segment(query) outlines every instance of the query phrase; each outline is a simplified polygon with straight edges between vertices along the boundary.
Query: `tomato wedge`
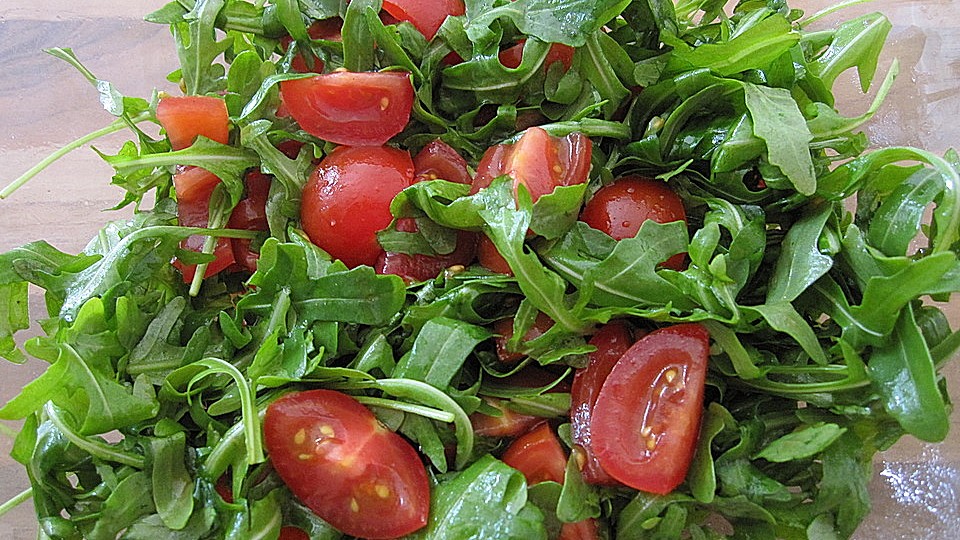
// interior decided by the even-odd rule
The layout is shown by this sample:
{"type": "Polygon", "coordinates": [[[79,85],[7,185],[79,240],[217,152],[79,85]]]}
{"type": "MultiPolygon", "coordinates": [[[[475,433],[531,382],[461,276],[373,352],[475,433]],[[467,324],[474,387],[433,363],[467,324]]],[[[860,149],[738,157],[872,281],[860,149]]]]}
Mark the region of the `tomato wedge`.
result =
{"type": "Polygon", "coordinates": [[[323,159],[310,176],[302,194],[301,221],[305,231],[312,242],[349,266],[374,265],[383,251],[375,234],[391,223],[390,203],[397,194],[414,182],[414,167],[408,152],[386,147],[339,147],[323,159]]]}
{"type": "Polygon", "coordinates": [[[694,453],[702,413],[704,389],[709,351],[709,332],[700,324],[681,324],[660,329],[650,333],[631,346],[611,370],[598,395],[591,422],[592,446],[603,469],[616,480],[636,489],[657,494],[668,494],[683,482],[694,453]]]}
{"type": "Polygon", "coordinates": [[[282,81],[280,85],[283,104],[289,113],[305,131],[319,138],[338,144],[352,146],[381,146],[404,129],[410,118],[414,97],[414,92],[409,72],[335,72],[302,79],[282,81]]]}
{"type": "Polygon", "coordinates": [[[574,377],[571,392],[571,432],[573,441],[579,446],[584,458],[581,472],[585,481],[598,485],[615,485],[619,483],[604,471],[596,457],[592,446],[591,421],[594,407],[601,388],[614,366],[633,343],[630,331],[622,321],[612,321],[598,330],[588,343],[598,349],[589,354],[587,366],[577,371],[574,377]]]}
{"type": "Polygon", "coordinates": [[[216,97],[200,96],[168,96],[161,99],[157,105],[156,116],[158,121],[164,129],[174,150],[184,149],[192,145],[197,137],[201,135],[222,144],[229,143],[229,117],[225,101],[216,97]]]}
{"type": "Polygon", "coordinates": [[[396,538],[418,530],[426,524],[430,505],[429,483],[425,469],[415,449],[400,436],[381,425],[368,409],[348,395],[330,390],[310,390],[283,396],[269,406],[263,424],[265,445],[274,468],[296,497],[320,517],[347,535],[375,539],[396,538]]]}
{"type": "MultiPolygon", "coordinates": [[[[564,71],[568,71],[572,65],[575,51],[573,47],[564,44],[554,43],[551,46],[544,59],[543,68],[548,69],[554,62],[560,62],[564,71]]],[[[513,69],[519,67],[522,62],[522,54],[525,40],[520,40],[514,45],[501,51],[498,56],[501,63],[506,67],[513,69]]]]}
{"type": "MultiPolygon", "coordinates": [[[[197,167],[185,167],[173,177],[177,201],[177,213],[179,225],[186,227],[207,227],[209,222],[209,206],[211,194],[221,180],[207,170],[197,167]]],[[[226,269],[235,263],[233,244],[227,238],[219,238],[213,252],[215,260],[207,265],[204,277],[210,277],[226,269]]],[[[194,235],[181,242],[181,249],[200,252],[206,241],[206,236],[194,235]]],[[[180,270],[185,283],[192,282],[196,269],[196,265],[182,263],[178,260],[173,263],[180,270]]]]}
{"type": "Polygon", "coordinates": [[[464,15],[465,7],[462,0],[384,0],[382,7],[387,13],[399,21],[408,21],[429,40],[433,38],[442,24],[448,16],[464,15]]]}
{"type": "Polygon", "coordinates": [[[522,184],[527,188],[534,203],[543,195],[551,193],[557,186],[568,186],[583,183],[587,181],[591,164],[592,146],[590,139],[581,133],[575,132],[561,138],[552,136],[540,127],[531,127],[524,131],[519,140],[512,145],[499,145],[489,148],[478,165],[472,189],[473,194],[490,185],[493,179],[503,175],[509,175],[514,181],[515,189],[522,184]]]}
{"type": "MultiPolygon", "coordinates": [[[[495,339],[497,355],[501,363],[510,364],[514,364],[524,358],[523,354],[508,349],[508,344],[514,333],[514,319],[501,319],[494,323],[493,330],[498,334],[495,339]]],[[[530,341],[544,334],[555,324],[553,320],[541,311],[537,316],[532,327],[527,332],[523,337],[523,341],[530,341]]]]}

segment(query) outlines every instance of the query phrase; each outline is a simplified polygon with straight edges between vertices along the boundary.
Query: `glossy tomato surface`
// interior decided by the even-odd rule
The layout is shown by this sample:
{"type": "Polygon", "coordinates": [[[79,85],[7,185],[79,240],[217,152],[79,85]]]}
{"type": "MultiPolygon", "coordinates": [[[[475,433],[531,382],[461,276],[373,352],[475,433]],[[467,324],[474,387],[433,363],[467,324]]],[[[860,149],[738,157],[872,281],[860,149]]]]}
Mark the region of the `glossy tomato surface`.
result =
{"type": "Polygon", "coordinates": [[[634,342],[630,330],[622,321],[612,321],[599,329],[589,341],[597,350],[589,354],[587,366],[576,371],[571,390],[571,433],[574,443],[579,446],[584,458],[581,473],[588,483],[602,485],[614,485],[618,483],[602,469],[592,447],[591,424],[593,409],[602,386],[613,367],[634,342]]]}
{"type": "Polygon", "coordinates": [[[525,130],[519,140],[511,145],[499,145],[489,148],[478,165],[472,191],[476,192],[490,185],[493,179],[506,174],[514,179],[514,186],[524,185],[535,202],[542,196],[553,192],[556,187],[574,185],[586,182],[590,170],[592,151],[592,144],[589,138],[577,131],[564,137],[553,137],[540,127],[532,127],[525,130]]]}
{"type": "Polygon", "coordinates": [[[197,137],[201,135],[222,144],[229,143],[229,117],[225,101],[216,97],[200,96],[168,96],[161,99],[157,105],[156,116],[167,135],[174,150],[179,150],[191,146],[197,137]]]}
{"type": "MultiPolygon", "coordinates": [[[[660,223],[667,223],[677,221],[686,221],[686,214],[682,199],[662,181],[635,176],[619,178],[612,184],[599,189],[585,206],[579,219],[596,229],[604,232],[617,240],[634,237],[647,219],[660,223]]],[[[682,270],[684,266],[685,254],[676,254],[661,265],[676,270],[682,270]]]]}
{"type": "Polygon", "coordinates": [[[559,440],[548,423],[544,422],[533,429],[514,440],[502,456],[502,461],[521,472],[530,486],[547,480],[563,484],[567,459],[559,440]]]}
{"type": "Polygon", "coordinates": [[[702,413],[704,388],[709,350],[709,332],[700,324],[681,324],[656,330],[637,341],[618,361],[604,382],[594,408],[591,424],[592,446],[603,469],[616,480],[636,489],[661,495],[669,493],[683,482],[694,454],[702,413]]]}
{"type": "Polygon", "coordinates": [[[468,185],[472,183],[472,178],[469,172],[466,160],[453,148],[441,140],[436,139],[423,147],[413,159],[416,174],[420,180],[433,180],[440,179],[468,185]]]}
{"type": "MultiPolygon", "coordinates": [[[[515,363],[524,358],[523,354],[508,349],[508,343],[514,334],[514,319],[501,319],[494,323],[493,329],[497,336],[495,337],[496,349],[499,360],[504,363],[511,364],[515,363]]],[[[554,321],[544,313],[539,312],[532,326],[523,337],[523,341],[530,341],[544,334],[554,325],[554,321]]]]}
{"type": "Polygon", "coordinates": [[[354,146],[381,146],[404,129],[410,117],[414,96],[414,92],[409,73],[402,72],[335,72],[302,79],[281,81],[281,96],[286,110],[305,131],[324,140],[343,145],[354,146]]]}
{"type": "Polygon", "coordinates": [[[465,11],[463,0],[384,0],[382,8],[391,16],[399,21],[408,21],[429,40],[433,38],[445,19],[449,16],[463,15],[465,11]]]}
{"type": "Polygon", "coordinates": [[[330,390],[310,390],[283,396],[269,406],[263,423],[265,444],[274,468],[296,497],[320,517],[346,534],[366,538],[396,538],[417,530],[426,524],[430,501],[429,484],[425,469],[416,451],[406,440],[381,425],[367,408],[348,395],[330,390]]]}
{"type": "Polygon", "coordinates": [[[518,413],[502,405],[500,400],[493,398],[485,398],[486,403],[501,412],[500,416],[494,416],[477,412],[471,413],[470,418],[474,432],[478,435],[489,437],[516,437],[526,432],[538,423],[544,420],[539,417],[518,413]]]}
{"type": "Polygon", "coordinates": [[[324,158],[311,175],[303,191],[301,217],[303,228],[312,242],[349,266],[374,265],[382,252],[376,233],[389,225],[393,218],[389,210],[390,203],[397,194],[414,182],[414,167],[409,154],[403,151],[386,147],[340,147],[324,158]]]}
{"type": "MultiPolygon", "coordinates": [[[[258,168],[247,172],[244,178],[245,188],[245,195],[238,203],[232,212],[228,223],[228,227],[237,229],[259,231],[268,231],[268,224],[266,214],[266,205],[273,177],[262,173],[258,168]]],[[[238,266],[250,272],[255,271],[259,254],[251,250],[251,239],[236,238],[231,240],[235,259],[238,266]]]]}

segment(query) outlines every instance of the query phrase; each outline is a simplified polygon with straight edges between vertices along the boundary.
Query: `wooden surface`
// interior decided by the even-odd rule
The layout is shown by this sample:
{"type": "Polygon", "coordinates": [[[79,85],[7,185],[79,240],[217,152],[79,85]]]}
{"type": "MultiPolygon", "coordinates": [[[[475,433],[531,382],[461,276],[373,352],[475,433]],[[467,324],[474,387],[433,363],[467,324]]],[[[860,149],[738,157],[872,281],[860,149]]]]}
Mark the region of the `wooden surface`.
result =
{"type": "MultiPolygon", "coordinates": [[[[143,15],[164,5],[164,0],[43,0],[3,0],[0,9],[0,187],[7,183],[53,150],[110,122],[112,118],[100,107],[95,90],[72,67],[41,52],[46,47],[71,47],[94,74],[116,84],[124,94],[148,97],[152,89],[175,90],[164,78],[176,65],[168,29],[141,21],[143,15]]],[[[884,145],[915,145],[939,152],[960,144],[960,31],[957,21],[960,0],[882,0],[848,9],[843,16],[877,10],[887,13],[894,25],[884,64],[894,57],[901,59],[901,74],[890,98],[867,130],[872,139],[884,145]]],[[[954,539],[960,532],[960,414],[954,413],[952,434],[946,444],[930,445],[907,439],[878,458],[872,490],[876,509],[856,535],[862,539],[954,539]]],[[[45,239],[65,251],[78,252],[106,220],[120,218],[123,214],[99,212],[118,202],[122,193],[109,185],[111,170],[88,146],[72,153],[7,200],[0,201],[0,252],[36,239],[45,239]]],[[[8,457],[12,440],[0,433],[0,503],[28,487],[22,468],[8,457]]],[[[36,362],[16,367],[0,359],[0,403],[5,402],[46,366],[36,362]]],[[[36,525],[28,503],[0,519],[0,540],[34,538],[36,525]]],[[[845,113],[860,113],[869,105],[869,97],[860,96],[850,76],[840,101],[845,113]]],[[[791,6],[813,12],[830,2],[819,0],[791,0],[791,6]]],[[[953,396],[960,396],[960,361],[951,365],[953,396]]],[[[123,139],[114,138],[97,141],[96,146],[112,152],[123,139]]],[[[957,306],[949,306],[955,327],[960,323],[957,306]]],[[[39,314],[40,304],[34,298],[34,313],[39,314]]]]}

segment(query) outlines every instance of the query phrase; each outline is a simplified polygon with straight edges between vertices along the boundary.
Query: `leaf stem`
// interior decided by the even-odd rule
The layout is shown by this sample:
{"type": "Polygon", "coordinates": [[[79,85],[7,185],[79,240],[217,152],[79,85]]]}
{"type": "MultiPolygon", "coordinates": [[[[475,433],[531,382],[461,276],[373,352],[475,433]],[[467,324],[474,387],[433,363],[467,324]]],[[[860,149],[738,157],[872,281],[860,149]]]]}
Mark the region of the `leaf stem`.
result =
{"type": "MultiPolygon", "coordinates": [[[[8,197],[47,167],[75,149],[79,148],[92,141],[104,136],[120,131],[128,127],[126,120],[121,118],[114,121],[105,127],[82,136],[55,151],[39,162],[0,191],[0,200],[8,197]]],[[[143,113],[131,119],[134,124],[142,122],[150,118],[150,113],[143,113]]]]}
{"type": "Polygon", "coordinates": [[[0,517],[1,517],[14,508],[32,498],[33,493],[32,488],[28,488],[0,505],[0,517]]]}
{"type": "Polygon", "coordinates": [[[145,466],[145,460],[143,456],[120,451],[108,444],[85,437],[77,433],[67,425],[51,402],[48,402],[45,406],[44,410],[49,419],[68,440],[79,448],[96,457],[105,460],[123,464],[142,470],[145,466]]]}
{"type": "Polygon", "coordinates": [[[415,414],[424,417],[446,423],[453,423],[456,417],[453,413],[432,408],[399,401],[389,399],[363,396],[353,396],[357,401],[365,405],[395,410],[407,413],[415,414]]]}

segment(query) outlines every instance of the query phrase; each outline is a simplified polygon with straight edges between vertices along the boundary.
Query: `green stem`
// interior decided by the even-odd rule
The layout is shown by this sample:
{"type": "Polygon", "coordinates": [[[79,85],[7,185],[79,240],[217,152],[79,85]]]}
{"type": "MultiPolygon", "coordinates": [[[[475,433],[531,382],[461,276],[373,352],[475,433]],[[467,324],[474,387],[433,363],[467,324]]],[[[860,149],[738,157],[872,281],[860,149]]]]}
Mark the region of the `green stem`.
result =
{"type": "Polygon", "coordinates": [[[355,399],[362,404],[386,409],[390,409],[413,414],[446,423],[452,423],[456,419],[455,415],[449,412],[399,401],[389,399],[363,396],[354,396],[355,399]]]}
{"type": "Polygon", "coordinates": [[[54,406],[48,402],[45,406],[45,413],[57,429],[73,444],[91,455],[104,460],[124,464],[142,470],[145,466],[145,458],[141,456],[120,451],[108,444],[82,436],[72,430],[63,420],[54,406]]]}
{"type": "Polygon", "coordinates": [[[22,492],[0,505],[0,517],[1,517],[14,508],[32,498],[33,493],[31,487],[22,492]]]}
{"type": "MultiPolygon", "coordinates": [[[[122,130],[128,126],[124,119],[118,119],[107,126],[83,136],[56,150],[20,176],[0,191],[0,200],[8,197],[47,167],[75,149],[79,148],[90,142],[99,138],[122,130]]],[[[139,123],[151,117],[149,113],[144,113],[131,119],[132,123],[139,123]]]]}

